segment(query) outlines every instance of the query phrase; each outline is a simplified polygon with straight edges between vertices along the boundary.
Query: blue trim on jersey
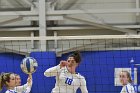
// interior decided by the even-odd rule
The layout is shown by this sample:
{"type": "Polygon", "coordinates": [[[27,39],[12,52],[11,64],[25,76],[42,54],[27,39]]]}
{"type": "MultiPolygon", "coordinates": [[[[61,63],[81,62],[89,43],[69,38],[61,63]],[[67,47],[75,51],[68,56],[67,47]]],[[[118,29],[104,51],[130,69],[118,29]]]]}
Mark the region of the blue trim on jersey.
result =
{"type": "MultiPolygon", "coordinates": [[[[129,85],[133,87],[135,92],[136,92],[136,91],[135,87],[131,84],[129,85]]],[[[126,92],[129,93],[127,85],[126,86],[126,92]]]]}
{"type": "Polygon", "coordinates": [[[129,93],[127,86],[126,85],[126,89],[127,93],[129,93]]]}
{"type": "Polygon", "coordinates": [[[137,89],[133,84],[134,90],[136,93],[137,93],[137,89]]]}
{"type": "Polygon", "coordinates": [[[11,93],[17,93],[17,92],[9,90],[7,90],[11,93]]]}

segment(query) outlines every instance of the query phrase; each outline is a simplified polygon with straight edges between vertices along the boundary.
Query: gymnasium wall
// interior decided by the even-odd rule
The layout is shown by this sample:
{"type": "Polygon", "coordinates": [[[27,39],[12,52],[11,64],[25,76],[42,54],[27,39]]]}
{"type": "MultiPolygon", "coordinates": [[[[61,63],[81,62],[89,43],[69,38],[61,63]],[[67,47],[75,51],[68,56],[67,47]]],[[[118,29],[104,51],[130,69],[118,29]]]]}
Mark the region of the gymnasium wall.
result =
{"type": "MultiPolygon", "coordinates": [[[[0,73],[7,72],[13,72],[17,74],[20,74],[22,81],[26,81],[24,80],[27,79],[27,75],[22,72],[20,68],[20,63],[21,61],[25,56],[12,53],[0,53],[0,73]]],[[[3,88],[2,92],[1,90],[0,93],[5,93],[6,89],[7,88],[3,88]]]]}
{"type": "MultiPolygon", "coordinates": [[[[81,73],[81,75],[85,76],[87,83],[87,87],[89,91],[89,93],[118,93],[121,91],[121,87],[118,87],[114,86],[114,68],[125,68],[130,67],[129,60],[133,57],[136,63],[140,63],[139,60],[140,62],[140,50],[118,50],[116,51],[105,51],[81,52],[82,57],[82,61],[77,70],[77,72],[81,73]]],[[[35,58],[38,62],[39,66],[37,70],[33,75],[33,85],[31,93],[51,93],[51,91],[54,86],[55,82],[55,78],[46,77],[43,75],[44,71],[50,67],[54,66],[58,64],[60,60],[66,60],[66,59],[69,54],[70,53],[61,56],[63,57],[56,57],[56,56],[55,52],[33,52],[29,55],[35,58]]],[[[25,56],[20,55],[11,53],[0,53],[0,72],[14,72],[21,75],[22,80],[22,84],[26,83],[27,75],[22,72],[20,68],[20,63],[21,61],[25,56]]],[[[140,72],[138,67],[138,69],[138,81],[140,76],[139,77],[140,72]]],[[[79,89],[77,93],[81,93],[79,89]]]]}
{"type": "MultiPolygon", "coordinates": [[[[85,77],[87,81],[87,85],[89,92],[90,93],[119,93],[121,91],[121,87],[118,87],[114,86],[114,68],[126,68],[130,67],[130,65],[129,63],[132,57],[134,58],[135,62],[136,63],[140,63],[140,51],[138,50],[129,50],[131,51],[125,50],[118,50],[116,51],[101,51],[85,52],[81,52],[82,56],[82,60],[83,59],[78,69],[76,70],[79,72],[85,77]]],[[[58,58],[58,60],[65,59],[66,59],[68,54],[64,55],[63,54],[62,58],[58,58]]],[[[138,69],[138,78],[139,76],[139,67],[138,69]]],[[[80,93],[82,92],[77,92],[80,93]]]]}
{"type": "Polygon", "coordinates": [[[53,77],[45,77],[44,74],[45,70],[56,65],[56,57],[55,52],[32,52],[30,56],[35,58],[36,59],[38,63],[38,67],[37,70],[33,75],[33,85],[32,92],[30,93],[51,93],[51,91],[55,84],[55,78],[53,77]]]}

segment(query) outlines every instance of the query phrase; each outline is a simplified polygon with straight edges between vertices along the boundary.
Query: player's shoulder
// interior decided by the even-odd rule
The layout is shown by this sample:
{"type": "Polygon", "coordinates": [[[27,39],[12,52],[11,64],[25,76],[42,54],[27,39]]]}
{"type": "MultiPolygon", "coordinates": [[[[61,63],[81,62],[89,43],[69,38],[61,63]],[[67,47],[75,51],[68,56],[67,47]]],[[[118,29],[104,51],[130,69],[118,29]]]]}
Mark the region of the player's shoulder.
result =
{"type": "Polygon", "coordinates": [[[125,86],[129,87],[133,87],[134,86],[130,83],[129,83],[125,86]]]}
{"type": "Polygon", "coordinates": [[[126,90],[125,86],[123,86],[121,92],[119,93],[124,93],[126,90]]]}
{"type": "Polygon", "coordinates": [[[4,92],[7,93],[9,93],[9,91],[4,92]]]}
{"type": "Polygon", "coordinates": [[[126,90],[131,91],[131,93],[134,93],[134,88],[133,85],[131,83],[128,83],[127,85],[125,85],[125,88],[126,90]],[[132,92],[133,91],[133,92],[132,92]]]}
{"type": "Polygon", "coordinates": [[[85,79],[85,77],[79,73],[77,73],[77,76],[82,79],[85,79]]]}
{"type": "Polygon", "coordinates": [[[15,93],[14,90],[8,90],[4,93],[15,93]]]}

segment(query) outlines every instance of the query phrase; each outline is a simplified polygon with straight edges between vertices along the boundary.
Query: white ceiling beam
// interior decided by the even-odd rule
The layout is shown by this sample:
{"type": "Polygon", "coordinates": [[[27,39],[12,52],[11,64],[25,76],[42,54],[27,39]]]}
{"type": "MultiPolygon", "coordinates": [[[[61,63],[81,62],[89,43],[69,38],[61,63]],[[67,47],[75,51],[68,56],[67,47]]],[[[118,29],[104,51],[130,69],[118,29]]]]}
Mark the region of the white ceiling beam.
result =
{"type": "MultiPolygon", "coordinates": [[[[65,30],[81,30],[84,29],[82,30],[87,29],[100,29],[100,28],[88,26],[82,27],[78,26],[80,27],[76,26],[78,27],[47,27],[46,29],[50,31],[52,30],[52,31],[56,30],[54,31],[65,30]]],[[[27,31],[25,32],[32,31],[39,31],[39,27],[17,27],[15,28],[12,27],[8,28],[0,28],[0,31],[27,31]]]]}
{"type": "MultiPolygon", "coordinates": [[[[67,26],[62,26],[60,27],[48,27],[47,30],[57,30],[55,31],[60,30],[79,30],[92,29],[104,29],[102,28],[90,26],[73,26],[65,27],[67,26]]],[[[140,25],[113,25],[114,27],[123,28],[130,28],[131,29],[140,28],[140,25]]]]}
{"type": "Polygon", "coordinates": [[[0,16],[15,16],[20,15],[18,16],[23,15],[36,15],[40,14],[36,11],[1,11],[0,14],[0,16]]]}
{"type": "Polygon", "coordinates": [[[0,22],[0,26],[1,26],[15,22],[23,20],[21,16],[17,16],[19,17],[7,20],[0,22]]]}
{"type": "Polygon", "coordinates": [[[90,10],[92,9],[82,10],[59,10],[51,11],[47,11],[47,14],[50,15],[55,15],[58,14],[56,15],[67,14],[78,14],[89,13],[100,14],[113,13],[137,13],[138,12],[139,14],[140,10],[140,7],[139,9],[133,8],[134,9],[130,8],[132,9],[98,9],[90,10]]]}
{"type": "MultiPolygon", "coordinates": [[[[60,15],[56,16],[52,16],[54,15],[50,16],[46,16],[46,20],[63,20],[63,16],[60,15]]],[[[39,17],[37,16],[27,16],[23,17],[23,21],[24,20],[30,21],[29,20],[35,21],[39,20],[39,17]]]]}
{"type": "Polygon", "coordinates": [[[18,27],[14,28],[10,27],[12,28],[0,28],[0,31],[38,31],[39,29],[39,27],[18,27]]]}
{"type": "MultiPolygon", "coordinates": [[[[63,26],[59,27],[48,27],[45,29],[54,31],[55,29],[55,31],[64,30],[83,30],[96,29],[104,29],[102,28],[90,26],[73,26],[65,27],[67,26],[63,26]]],[[[39,27],[19,27],[13,28],[15,27],[11,27],[7,28],[0,28],[0,31],[39,31],[39,27]]],[[[140,25],[113,25],[114,27],[125,28],[140,28],[140,25]]]]}
{"type": "MultiPolygon", "coordinates": [[[[45,0],[39,0],[39,36],[46,36],[47,35],[46,26],[46,15],[45,4],[45,0]]],[[[46,41],[44,40],[40,40],[40,48],[42,51],[46,51],[46,41]]]]}
{"type": "Polygon", "coordinates": [[[35,6],[35,4],[29,0],[24,0],[25,2],[33,7],[35,6]]]}
{"type": "MultiPolygon", "coordinates": [[[[54,40],[54,48],[57,49],[58,47],[58,41],[56,40],[54,40]]],[[[57,31],[54,31],[54,37],[57,37],[58,35],[57,31]]]]}
{"type": "MultiPolygon", "coordinates": [[[[36,47],[33,46],[35,45],[34,40],[31,40],[31,47],[32,49],[36,47]]],[[[30,34],[32,38],[33,36],[34,38],[34,34],[35,34],[33,30],[30,34]]]]}
{"type": "Polygon", "coordinates": [[[92,19],[83,18],[86,16],[84,16],[78,17],[74,15],[70,15],[72,16],[63,16],[66,18],[72,20],[86,23],[86,24],[98,27],[111,30],[122,32],[132,34],[137,34],[137,31],[128,29],[121,28],[115,27],[105,24],[101,24],[93,22],[92,19]]]}
{"type": "Polygon", "coordinates": [[[133,28],[131,29],[135,28],[133,29],[137,28],[140,28],[140,25],[113,25],[114,27],[125,28],[131,28],[129,29],[133,28]]]}
{"type": "MultiPolygon", "coordinates": [[[[71,14],[80,14],[91,13],[98,14],[113,13],[140,13],[140,7],[139,9],[133,8],[135,9],[96,9],[92,10],[88,9],[86,11],[84,10],[60,10],[46,11],[46,15],[56,15],[71,14]]],[[[8,15],[6,16],[13,15],[34,15],[32,16],[37,15],[39,15],[39,12],[35,10],[33,11],[2,11],[0,12],[0,16],[5,16],[8,15]]]]}
{"type": "MultiPolygon", "coordinates": [[[[139,2],[140,4],[139,0],[136,0],[136,9],[139,9],[140,7],[140,5],[139,2]]],[[[138,13],[137,11],[136,16],[139,16],[139,12],[138,13]]]]}
{"type": "Polygon", "coordinates": [[[57,8],[62,10],[63,8],[63,10],[67,10],[73,6],[78,0],[67,0],[63,5],[63,6],[59,8],[59,7],[57,8]]]}
{"type": "MultiPolygon", "coordinates": [[[[139,24],[140,22],[140,13],[138,12],[136,12],[136,24],[139,24]]],[[[139,9],[140,7],[140,1],[138,0],[136,0],[136,9],[139,9]]]]}
{"type": "Polygon", "coordinates": [[[47,36],[33,37],[0,37],[0,41],[4,41],[2,40],[6,41],[13,40],[82,40],[80,39],[84,40],[88,40],[95,39],[100,40],[104,39],[102,40],[107,39],[112,39],[110,40],[115,39],[128,39],[126,38],[131,39],[135,39],[139,38],[140,40],[140,35],[87,35],[85,36],[55,36],[57,37],[51,36],[47,36]]]}
{"type": "Polygon", "coordinates": [[[91,29],[100,29],[100,28],[89,26],[73,26],[65,27],[67,26],[64,26],[60,27],[48,27],[47,30],[57,30],[55,31],[64,30],[78,30],[91,29]]]}

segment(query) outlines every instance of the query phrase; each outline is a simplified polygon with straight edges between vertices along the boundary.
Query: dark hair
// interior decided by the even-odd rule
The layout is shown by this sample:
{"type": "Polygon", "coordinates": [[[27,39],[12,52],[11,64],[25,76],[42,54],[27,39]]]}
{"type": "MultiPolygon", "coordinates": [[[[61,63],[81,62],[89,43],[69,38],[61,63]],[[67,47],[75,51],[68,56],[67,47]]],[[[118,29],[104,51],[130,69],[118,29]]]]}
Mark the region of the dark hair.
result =
{"type": "Polygon", "coordinates": [[[81,62],[81,58],[80,53],[81,52],[77,51],[74,52],[67,57],[73,57],[75,59],[76,63],[80,63],[81,62]]]}
{"type": "Polygon", "coordinates": [[[10,82],[10,75],[15,73],[1,73],[0,78],[0,91],[4,85],[5,86],[7,87],[7,86],[6,82],[10,82]]]}
{"type": "Polygon", "coordinates": [[[14,74],[15,76],[19,76],[20,78],[20,75],[18,74],[14,74]]]}
{"type": "Polygon", "coordinates": [[[122,71],[120,72],[125,72],[127,76],[127,77],[129,80],[128,81],[129,83],[133,83],[133,81],[132,81],[130,73],[127,71],[122,71]]]}

